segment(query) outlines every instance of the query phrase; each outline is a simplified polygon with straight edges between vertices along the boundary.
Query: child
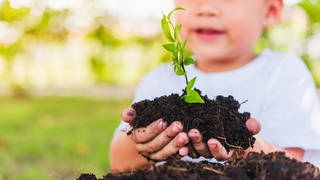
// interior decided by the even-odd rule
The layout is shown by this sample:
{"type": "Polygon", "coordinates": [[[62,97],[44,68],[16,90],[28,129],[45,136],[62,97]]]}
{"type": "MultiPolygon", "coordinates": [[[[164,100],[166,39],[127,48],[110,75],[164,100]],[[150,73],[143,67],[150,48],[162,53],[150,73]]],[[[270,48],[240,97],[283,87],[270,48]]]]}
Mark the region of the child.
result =
{"type": "MultiPolygon", "coordinates": [[[[248,101],[242,105],[240,110],[251,112],[252,117],[256,118],[247,120],[246,125],[249,131],[258,136],[254,148],[246,150],[246,152],[262,150],[267,153],[274,151],[284,151],[290,157],[320,165],[320,103],[314,83],[310,74],[300,58],[290,53],[277,53],[267,49],[257,56],[253,51],[253,47],[264,29],[271,27],[279,22],[283,6],[283,0],[175,0],[176,6],[185,8],[187,10],[176,12],[176,23],[182,25],[181,36],[182,40],[189,38],[188,46],[196,60],[195,65],[185,67],[189,77],[198,77],[195,86],[210,97],[214,97],[218,95],[233,95],[239,102],[248,101]]],[[[198,152],[204,157],[214,157],[219,160],[228,159],[232,153],[227,153],[218,140],[212,138],[207,142],[203,142],[201,135],[195,128],[186,133],[182,132],[182,125],[178,121],[169,125],[160,119],[148,126],[134,131],[132,135],[127,136],[125,132],[130,122],[134,121],[135,111],[130,108],[122,112],[123,121],[117,130],[111,145],[110,163],[112,171],[125,171],[151,165],[143,156],[158,160],[162,160],[169,156],[178,152],[182,156],[187,155],[189,150],[185,145],[190,141],[198,152]]],[[[145,76],[136,90],[134,102],[157,97],[174,93],[180,94],[185,85],[183,77],[174,75],[170,62],[161,66],[145,76]]]]}

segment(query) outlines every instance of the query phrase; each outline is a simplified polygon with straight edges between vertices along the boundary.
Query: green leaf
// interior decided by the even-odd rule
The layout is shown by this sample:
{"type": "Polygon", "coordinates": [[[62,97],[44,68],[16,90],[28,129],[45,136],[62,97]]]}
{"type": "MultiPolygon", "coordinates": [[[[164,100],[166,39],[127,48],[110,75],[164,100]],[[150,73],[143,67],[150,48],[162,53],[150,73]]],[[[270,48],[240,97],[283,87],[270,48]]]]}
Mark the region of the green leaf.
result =
{"type": "Polygon", "coordinates": [[[187,38],[184,42],[182,48],[184,50],[186,46],[186,44],[187,44],[189,39],[187,38]]]}
{"type": "Polygon", "coordinates": [[[174,54],[175,58],[177,59],[179,64],[182,64],[183,58],[182,60],[183,52],[181,48],[180,42],[177,40],[175,42],[175,48],[176,50],[174,54]]]}
{"type": "Polygon", "coordinates": [[[193,78],[193,79],[188,82],[187,86],[186,90],[187,88],[187,91],[192,89],[195,83],[196,79],[196,77],[193,78]]]}
{"type": "Polygon", "coordinates": [[[178,63],[181,64],[182,64],[183,58],[182,60],[182,56],[181,58],[182,54],[180,50],[177,51],[177,55],[178,63]]]}
{"type": "Polygon", "coordinates": [[[172,59],[173,63],[171,64],[174,65],[178,64],[178,60],[174,57],[172,59]]]}
{"type": "Polygon", "coordinates": [[[182,68],[179,64],[175,64],[174,67],[174,69],[175,73],[179,76],[183,76],[181,75],[186,76],[186,74],[182,68]]]}
{"type": "Polygon", "coordinates": [[[181,29],[182,25],[180,23],[179,25],[175,25],[174,32],[174,36],[176,40],[177,38],[178,40],[179,36],[181,29]]]}
{"type": "Polygon", "coordinates": [[[186,48],[185,50],[184,48],[184,57],[188,57],[192,56],[192,55],[191,51],[186,48]]]}
{"type": "Polygon", "coordinates": [[[179,42],[177,41],[175,41],[175,50],[176,50],[173,54],[173,55],[177,60],[178,58],[179,44],[179,42]]]}
{"type": "Polygon", "coordinates": [[[174,40],[172,36],[170,27],[168,21],[167,23],[167,18],[164,14],[163,17],[161,21],[161,24],[163,32],[165,36],[170,42],[174,42],[174,40]]]}
{"type": "Polygon", "coordinates": [[[175,44],[171,43],[166,44],[162,45],[163,48],[170,52],[174,53],[175,51],[175,44]]]}
{"type": "Polygon", "coordinates": [[[184,61],[184,65],[186,65],[186,66],[191,64],[195,64],[193,63],[195,62],[193,58],[189,57],[187,57],[184,61]]]}
{"type": "Polygon", "coordinates": [[[174,12],[180,10],[185,10],[185,9],[181,7],[178,7],[174,9],[168,14],[168,19],[171,19],[171,17],[173,13],[174,12]]]}
{"type": "Polygon", "coordinates": [[[189,39],[187,38],[184,42],[182,46],[183,52],[183,56],[186,57],[192,56],[192,55],[191,51],[187,48],[186,47],[187,44],[189,39]]]}
{"type": "Polygon", "coordinates": [[[201,97],[198,92],[194,90],[190,90],[190,92],[189,90],[186,96],[184,96],[184,100],[188,103],[204,103],[204,101],[201,97]]]}

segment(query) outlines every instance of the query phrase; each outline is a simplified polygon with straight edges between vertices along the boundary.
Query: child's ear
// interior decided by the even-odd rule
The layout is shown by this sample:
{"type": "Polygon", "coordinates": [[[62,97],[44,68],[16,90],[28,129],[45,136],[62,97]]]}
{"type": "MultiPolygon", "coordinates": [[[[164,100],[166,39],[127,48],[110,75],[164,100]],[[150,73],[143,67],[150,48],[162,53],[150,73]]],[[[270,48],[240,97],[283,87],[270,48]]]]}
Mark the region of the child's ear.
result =
{"type": "Polygon", "coordinates": [[[265,28],[269,28],[280,22],[282,14],[283,6],[283,0],[267,0],[267,6],[265,17],[265,22],[264,24],[265,28]]]}

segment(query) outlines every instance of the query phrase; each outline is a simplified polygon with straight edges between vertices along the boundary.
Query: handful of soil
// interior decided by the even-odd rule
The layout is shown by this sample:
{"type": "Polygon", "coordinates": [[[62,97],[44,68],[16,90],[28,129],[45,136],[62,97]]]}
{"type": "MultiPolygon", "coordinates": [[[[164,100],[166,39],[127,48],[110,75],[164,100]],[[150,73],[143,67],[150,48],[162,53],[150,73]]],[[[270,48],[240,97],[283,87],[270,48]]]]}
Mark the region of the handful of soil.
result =
{"type": "MultiPolygon", "coordinates": [[[[191,129],[196,128],[202,133],[205,142],[211,138],[217,138],[225,147],[228,151],[232,149],[245,149],[253,145],[255,139],[247,129],[245,123],[250,118],[250,114],[246,112],[239,113],[240,103],[231,96],[227,97],[219,96],[215,99],[210,99],[206,96],[203,97],[205,104],[189,104],[184,102],[178,94],[171,94],[173,95],[159,97],[153,100],[145,100],[131,105],[136,111],[136,118],[129,133],[138,128],[145,127],[154,121],[162,118],[169,124],[176,120],[180,120],[184,127],[184,131],[187,132],[191,129]]],[[[172,156],[163,164],[157,164],[150,169],[146,170],[139,170],[132,172],[114,174],[110,173],[104,176],[102,180],[129,180],[133,179],[138,180],[206,180],[210,179],[225,180],[264,180],[297,179],[312,180],[310,179],[320,180],[320,173],[318,168],[309,163],[303,163],[289,158],[282,152],[277,152],[268,154],[251,152],[245,159],[241,158],[223,163],[212,163],[205,161],[196,163],[178,160],[172,156]]],[[[82,180],[97,180],[96,176],[92,174],[83,174],[77,179],[82,180]]]]}
{"type": "MultiPolygon", "coordinates": [[[[148,170],[141,170],[134,172],[115,174],[110,173],[103,177],[103,180],[129,180],[133,179],[138,180],[206,180],[210,179],[223,180],[272,180],[289,179],[320,180],[320,173],[318,168],[309,163],[303,163],[289,158],[282,152],[276,152],[268,154],[260,153],[249,153],[246,159],[238,159],[234,161],[223,164],[217,163],[212,163],[205,161],[199,163],[195,163],[184,161],[179,161],[174,159],[170,159],[164,164],[156,166],[148,170]]],[[[82,180],[96,180],[95,176],[91,174],[83,174],[77,179],[82,180]]]]}
{"type": "Polygon", "coordinates": [[[129,132],[129,134],[134,130],[138,128],[144,127],[161,118],[169,124],[178,120],[183,124],[183,131],[188,132],[189,130],[194,128],[199,130],[202,135],[205,142],[207,142],[210,138],[214,138],[218,139],[228,152],[232,149],[246,149],[253,146],[255,139],[247,129],[245,123],[250,117],[250,113],[246,112],[242,113],[238,111],[240,107],[240,103],[231,96],[225,97],[221,96],[217,96],[216,99],[210,99],[206,96],[202,96],[205,102],[204,104],[191,104],[187,103],[177,94],[171,94],[173,95],[159,97],[152,100],[143,100],[132,105],[132,108],[136,110],[136,120],[131,124],[132,128],[129,132]]]}

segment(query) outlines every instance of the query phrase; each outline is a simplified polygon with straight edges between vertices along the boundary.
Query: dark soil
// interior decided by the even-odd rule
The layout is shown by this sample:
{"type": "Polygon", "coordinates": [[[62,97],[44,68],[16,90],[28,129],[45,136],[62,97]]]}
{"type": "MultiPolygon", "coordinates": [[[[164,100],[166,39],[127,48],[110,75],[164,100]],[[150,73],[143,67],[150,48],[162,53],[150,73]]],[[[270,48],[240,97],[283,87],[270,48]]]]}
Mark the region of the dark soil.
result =
{"type": "MultiPolygon", "coordinates": [[[[184,131],[187,132],[191,129],[196,128],[202,133],[205,141],[211,138],[217,138],[225,147],[228,151],[232,149],[243,150],[253,145],[255,139],[247,129],[245,125],[246,120],[250,118],[250,114],[246,112],[239,113],[240,103],[231,96],[227,97],[219,96],[215,99],[210,99],[206,96],[203,97],[205,104],[188,104],[184,102],[178,94],[171,94],[173,95],[160,97],[153,100],[145,100],[131,105],[136,110],[137,116],[128,135],[137,128],[144,127],[161,118],[170,124],[175,121],[180,120],[184,127],[184,131]]],[[[214,180],[228,180],[232,179],[237,180],[270,180],[295,179],[312,180],[310,179],[320,180],[320,174],[319,169],[309,163],[304,163],[291,159],[287,158],[283,152],[277,152],[268,154],[260,153],[249,153],[246,159],[240,158],[231,160],[223,164],[219,163],[211,163],[206,161],[195,163],[178,160],[177,156],[172,156],[163,164],[157,164],[147,170],[138,170],[134,172],[115,174],[110,173],[101,178],[104,180],[214,180]]],[[[93,180],[97,179],[93,174],[83,174],[77,179],[82,180],[93,180]]]]}
{"type": "MultiPolygon", "coordinates": [[[[148,170],[141,170],[133,172],[118,174],[112,174],[110,173],[103,177],[103,180],[203,180],[231,180],[229,179],[238,180],[280,180],[287,179],[320,180],[320,173],[318,168],[309,163],[304,163],[296,161],[296,160],[288,158],[281,152],[267,154],[261,153],[250,153],[246,159],[238,159],[234,161],[224,163],[226,164],[211,163],[204,161],[199,163],[195,163],[170,159],[164,164],[155,166],[148,170]]],[[[77,179],[82,180],[94,180],[90,174],[83,174],[77,179]]]]}
{"type": "Polygon", "coordinates": [[[132,105],[132,108],[136,110],[136,118],[133,124],[131,124],[132,128],[129,132],[130,134],[135,128],[145,127],[151,123],[161,118],[165,120],[169,124],[177,120],[181,121],[184,127],[183,131],[187,132],[191,129],[195,128],[199,130],[203,136],[205,143],[211,138],[215,138],[219,140],[226,149],[228,151],[232,149],[246,149],[253,146],[255,139],[247,129],[245,123],[250,117],[250,112],[239,113],[240,103],[231,96],[225,97],[219,96],[215,99],[210,99],[206,96],[202,96],[205,102],[204,104],[188,104],[177,94],[171,94],[173,95],[159,97],[152,100],[144,100],[132,105]]]}

